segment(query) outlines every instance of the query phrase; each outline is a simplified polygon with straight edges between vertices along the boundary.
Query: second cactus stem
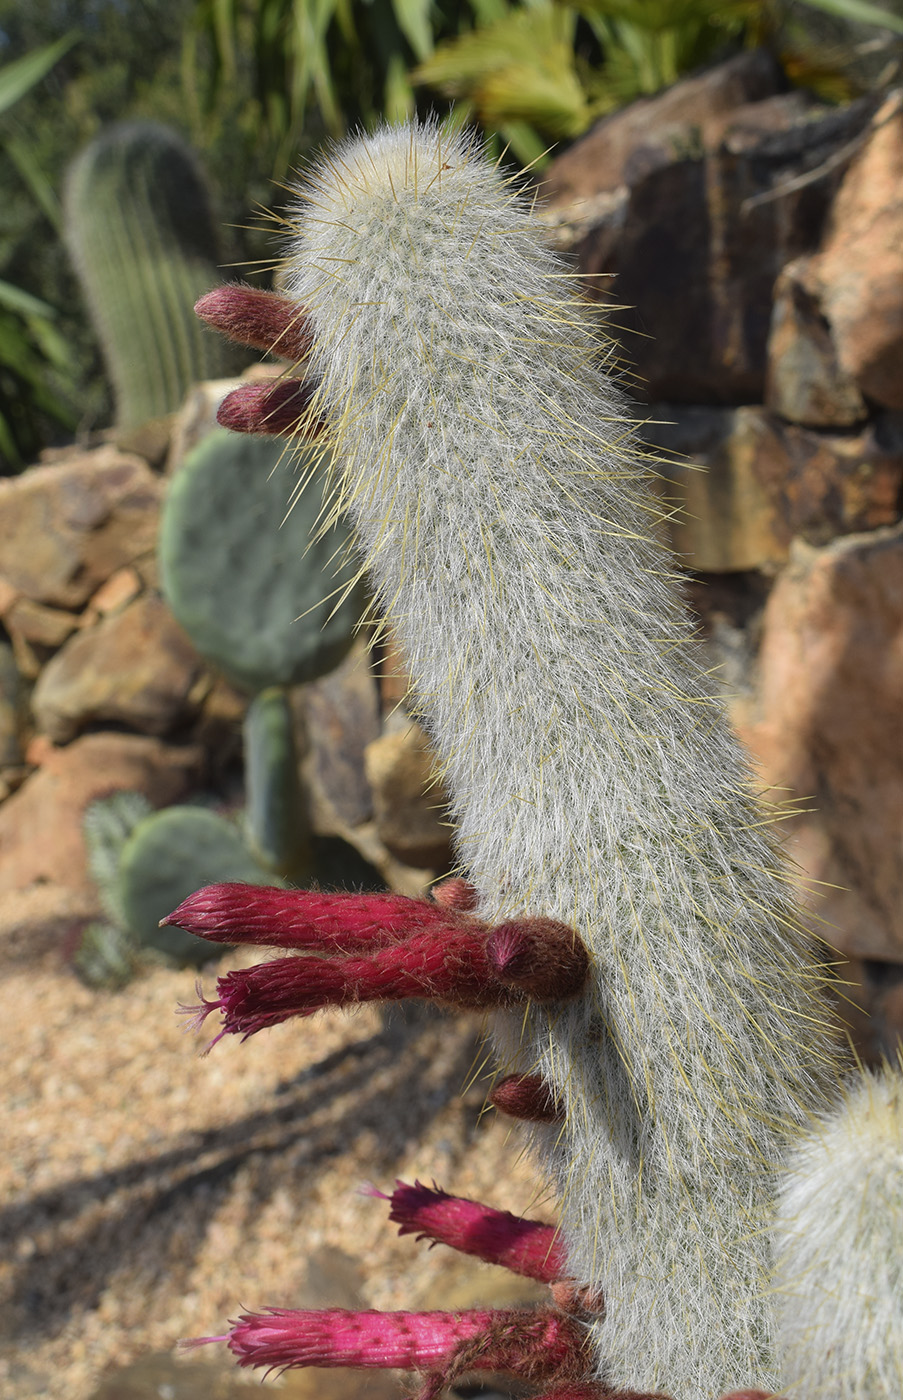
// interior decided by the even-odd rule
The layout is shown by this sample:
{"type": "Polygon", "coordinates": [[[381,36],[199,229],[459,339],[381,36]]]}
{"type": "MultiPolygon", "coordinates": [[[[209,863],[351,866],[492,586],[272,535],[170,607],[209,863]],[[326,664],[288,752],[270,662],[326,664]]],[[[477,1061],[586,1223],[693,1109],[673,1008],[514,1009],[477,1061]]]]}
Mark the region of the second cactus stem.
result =
{"type": "MultiPolygon", "coordinates": [[[[455,1357],[500,1359],[558,1396],[667,1394],[685,1400],[779,1388],[768,1238],[780,1164],[797,1137],[834,1095],[838,1069],[823,1003],[822,956],[795,914],[773,832],[725,720],[662,540],[654,474],[635,445],[630,411],[607,371],[615,355],[528,205],[467,137],[427,123],[348,142],[310,176],[300,202],[283,300],[229,287],[203,301],[200,314],[219,325],[256,343],[295,338],[306,355],[300,431],[318,435],[334,474],[336,509],[348,509],[380,601],[408,657],[416,702],[440,755],[457,825],[459,858],[473,892],[458,884],[445,905],[353,904],[262,908],[260,891],[196,896],[173,917],[193,931],[238,942],[242,922],[251,941],[319,948],[327,957],[289,958],[225,978],[201,1011],[221,1010],[224,1031],[247,1036],[288,1016],[371,996],[433,996],[453,1005],[494,1007],[503,1104],[526,1120],[561,1198],[553,1311],[530,1322],[471,1318],[440,1324],[362,1322],[363,1351],[454,1374],[455,1357]]],[[[243,1364],[326,1364],[310,1356],[349,1355],[342,1319],[297,1322],[275,1314],[236,1323],[229,1342],[243,1364]]],[[[243,388],[224,405],[223,422],[260,433],[284,425],[278,409],[294,390],[243,388]]]]}

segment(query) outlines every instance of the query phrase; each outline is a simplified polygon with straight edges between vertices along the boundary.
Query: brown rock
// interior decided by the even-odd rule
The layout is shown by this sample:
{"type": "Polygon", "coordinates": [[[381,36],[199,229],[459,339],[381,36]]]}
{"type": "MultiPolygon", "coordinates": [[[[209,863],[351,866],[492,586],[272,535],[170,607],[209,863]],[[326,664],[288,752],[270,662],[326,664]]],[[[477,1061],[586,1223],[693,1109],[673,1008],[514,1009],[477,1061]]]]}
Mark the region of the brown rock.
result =
{"type": "Polygon", "coordinates": [[[369,650],[364,639],[360,639],[340,666],[328,675],[301,688],[309,742],[308,774],[314,799],[322,818],[327,814],[352,827],[367,821],[373,813],[373,800],[365,768],[365,749],[380,736],[381,722],[377,682],[370,664],[369,650]]]}
{"type": "Polygon", "coordinates": [[[773,571],[787,559],[792,539],[798,535],[819,545],[838,535],[890,525],[898,519],[903,476],[903,437],[892,420],[868,427],[855,436],[821,433],[789,424],[759,408],[713,409],[658,405],[655,421],[646,425],[643,436],[660,449],[679,458],[661,462],[665,498],[681,510],[667,522],[673,547],[685,564],[696,572],[773,571]]]}
{"type": "Polygon", "coordinates": [[[129,429],[113,429],[110,435],[111,439],[121,451],[140,456],[155,468],[161,468],[168,452],[176,414],[168,414],[157,418],[148,420],[129,429]]]}
{"type": "Polygon", "coordinates": [[[737,410],[755,447],[755,471],[771,503],[778,533],[787,541],[798,535],[811,544],[826,544],[834,537],[894,524],[900,517],[901,490],[903,486],[903,434],[891,418],[876,421],[855,435],[823,433],[792,425],[754,409],[737,410]]]}
{"type": "Polygon", "coordinates": [[[697,158],[686,158],[653,168],[630,187],[626,202],[576,244],[579,269],[588,277],[591,296],[607,296],[606,276],[615,275],[619,333],[638,331],[624,346],[651,398],[700,403],[762,402],[773,285],[786,263],[818,247],[843,166],[841,153],[852,153],[851,136],[869,121],[870,107],[856,104],[846,109],[803,118],[784,131],[760,133],[755,145],[745,135],[697,158]]]}
{"type": "Polygon", "coordinates": [[[146,593],[121,612],[78,634],[44,667],[33,693],[32,706],[37,726],[58,743],[66,743],[89,724],[110,722],[155,735],[166,735],[197,710],[199,703],[191,692],[204,673],[203,662],[160,598],[146,593]]]}
{"type": "Polygon", "coordinates": [[[219,406],[226,395],[242,383],[242,379],[233,377],[201,382],[190,389],[183,404],[174,419],[165,469],[167,475],[172,475],[180,468],[186,456],[216,425],[216,416],[219,406]]]}
{"type": "Polygon", "coordinates": [[[25,597],[20,597],[4,616],[4,624],[12,635],[19,635],[30,643],[46,649],[57,650],[78,627],[78,618],[71,612],[37,603],[25,597]]]}
{"type": "Polygon", "coordinates": [[[34,918],[44,925],[97,912],[97,898],[87,872],[81,826],[84,809],[92,800],[119,790],[143,792],[155,808],[176,802],[200,783],[204,760],[201,750],[193,746],[174,747],[144,736],[100,733],[85,736],[63,749],[46,750],[43,765],[0,808],[0,895],[4,908],[0,931],[27,929],[34,918]]]}
{"type": "Polygon", "coordinates": [[[663,493],[668,504],[680,510],[667,521],[672,545],[682,562],[695,571],[717,573],[776,567],[786,558],[788,543],[757,470],[760,418],[758,411],[675,407],[659,405],[656,416],[674,421],[649,424],[643,434],[665,452],[690,459],[686,462],[670,459],[658,464],[663,477],[663,493]]]}
{"type": "Polygon", "coordinates": [[[154,548],[162,485],[144,461],[108,446],[90,452],[76,453],[65,462],[33,468],[18,477],[0,480],[0,553],[5,581],[32,601],[63,608],[79,608],[111,573],[154,548]]]}
{"type": "Polygon", "coordinates": [[[817,281],[812,275],[810,258],[800,258],[785,267],[776,282],[767,354],[765,401],[768,408],[793,422],[814,426],[842,427],[858,423],[867,417],[868,410],[853,378],[840,367],[829,324],[822,310],[817,281]]]}
{"type": "Polygon", "coordinates": [[[765,611],[757,714],[742,732],[778,801],[797,801],[803,810],[783,825],[792,834],[789,846],[827,938],[846,952],[873,959],[903,960],[903,746],[899,743],[903,708],[903,525],[847,538],[817,550],[797,540],[789,563],[772,592],[765,611]]]}
{"type": "Polygon", "coordinates": [[[373,795],[374,814],[379,836],[392,855],[412,866],[446,870],[450,863],[451,830],[448,820],[445,794],[435,779],[435,758],[426,735],[420,726],[413,722],[405,722],[403,728],[385,734],[367,746],[365,754],[366,773],[373,795]]]}
{"type": "Polygon", "coordinates": [[[866,397],[888,408],[903,409],[903,93],[892,94],[874,117],[869,136],[851,164],[834,203],[829,232],[814,269],[821,287],[821,305],[829,322],[840,365],[866,397]]]}
{"type": "Polygon", "coordinates": [[[659,165],[673,162],[676,154],[711,143],[710,133],[721,135],[725,118],[739,107],[775,94],[781,78],[776,63],[763,49],[744,53],[696,77],[686,79],[652,98],[641,99],[601,121],[550,165],[543,179],[543,193],[551,208],[593,198],[603,191],[612,190],[659,165]]]}

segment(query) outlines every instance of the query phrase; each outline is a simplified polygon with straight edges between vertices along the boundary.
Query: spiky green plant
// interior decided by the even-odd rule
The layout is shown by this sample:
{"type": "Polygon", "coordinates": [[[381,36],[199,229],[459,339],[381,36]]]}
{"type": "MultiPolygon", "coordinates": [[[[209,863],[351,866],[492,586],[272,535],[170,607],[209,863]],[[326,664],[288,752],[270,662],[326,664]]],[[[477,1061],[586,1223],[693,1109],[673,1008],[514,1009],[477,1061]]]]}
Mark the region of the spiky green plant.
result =
{"type": "MultiPolygon", "coordinates": [[[[334,958],[284,959],[223,978],[199,1014],[222,1010],[225,1031],[244,1035],[325,1004],[423,994],[461,1005],[494,1006],[503,1080],[495,1101],[534,1123],[534,1141],[559,1191],[564,1260],[549,1268],[557,1308],[527,1324],[507,1317],[363,1317],[354,1336],[334,1314],[245,1315],[228,1336],[241,1364],[415,1364],[455,1376],[455,1365],[503,1363],[573,1399],[665,1391],[677,1400],[707,1400],[730,1388],[773,1393],[783,1381],[772,1278],[774,1204],[788,1155],[839,1097],[839,1061],[824,999],[824,951],[805,929],[794,905],[770,813],[755,796],[746,761],[728,725],[665,547],[654,469],[637,448],[630,409],[609,373],[616,354],[529,207],[467,137],[427,123],[349,141],[312,173],[302,191],[286,271],[287,300],[272,302],[271,322],[305,337],[307,429],[318,432],[334,479],[334,509],[350,513],[381,605],[404,645],[417,703],[438,749],[453,807],[463,880],[437,905],[274,893],[273,899],[221,887],[186,900],[174,921],[205,936],[328,950],[334,958]]],[[[229,420],[265,432],[270,406],[240,389],[223,411],[229,420]]],[[[207,318],[240,333],[240,293],[228,288],[207,318]]],[[[903,1327],[899,1297],[887,1300],[893,1347],[903,1327]]],[[[501,1234],[485,1235],[482,1257],[502,1262],[501,1234]]],[[[465,1248],[448,1228],[431,1236],[465,1248]]],[[[812,1347],[841,1344],[819,1331],[812,1347]]]]}

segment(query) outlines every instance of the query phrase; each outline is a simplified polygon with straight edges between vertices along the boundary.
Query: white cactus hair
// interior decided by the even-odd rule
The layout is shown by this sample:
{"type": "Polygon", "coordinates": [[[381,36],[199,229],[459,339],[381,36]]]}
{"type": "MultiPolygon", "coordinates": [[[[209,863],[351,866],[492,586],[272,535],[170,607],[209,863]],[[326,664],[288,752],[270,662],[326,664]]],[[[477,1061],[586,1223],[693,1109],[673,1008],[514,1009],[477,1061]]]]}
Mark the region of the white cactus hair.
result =
{"type": "Polygon", "coordinates": [[[286,291],[311,312],[316,401],[331,422],[337,499],[355,523],[382,610],[390,616],[409,662],[417,704],[435,743],[452,800],[462,870],[478,889],[481,914],[492,921],[521,912],[566,920],[579,931],[594,964],[588,993],[575,1002],[500,1018],[495,1029],[505,1068],[541,1073],[567,1107],[562,1129],[536,1129],[537,1144],[561,1197],[561,1224],[575,1276],[605,1293],[606,1313],[591,1325],[598,1376],[611,1386],[702,1400],[739,1387],[778,1388],[768,1242],[780,1160],[833,1094],[837,1063],[823,1002],[823,953],[795,915],[768,814],[755,798],[739,744],[732,738],[660,536],[663,508],[650,463],[637,448],[630,409],[611,377],[614,353],[567,265],[550,250],[529,201],[486,161],[475,139],[430,122],[351,139],[311,174],[300,196],[286,269],[286,291]]]}
{"type": "Polygon", "coordinates": [[[796,1147],[777,1203],[775,1244],[779,1337],[783,1358],[784,1393],[792,1400],[886,1400],[903,1395],[903,1053],[896,1064],[853,1080],[835,1109],[796,1147]]]}

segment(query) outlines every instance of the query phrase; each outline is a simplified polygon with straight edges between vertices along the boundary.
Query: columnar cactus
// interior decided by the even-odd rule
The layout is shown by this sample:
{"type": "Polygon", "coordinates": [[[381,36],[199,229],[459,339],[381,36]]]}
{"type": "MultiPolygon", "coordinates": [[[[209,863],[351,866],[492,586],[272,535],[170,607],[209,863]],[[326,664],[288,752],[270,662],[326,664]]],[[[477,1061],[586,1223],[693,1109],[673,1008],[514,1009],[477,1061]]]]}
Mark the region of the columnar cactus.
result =
{"type": "MultiPolygon", "coordinates": [[[[306,432],[318,434],[335,475],[335,506],[352,517],[378,597],[407,653],[417,704],[436,744],[455,812],[462,875],[433,903],[401,909],[396,896],[340,906],[317,894],[264,910],[260,892],[222,886],[186,901],[174,920],[202,936],[320,948],[330,957],[281,960],[221,979],[216,1001],[225,1030],[247,1036],[283,1017],[375,995],[431,995],[453,1004],[494,1005],[502,1068],[495,1101],[533,1123],[534,1143],[559,1186],[563,1253],[552,1295],[563,1332],[542,1321],[551,1359],[544,1375],[534,1366],[538,1331],[508,1346],[507,1361],[561,1397],[666,1392],[680,1400],[708,1400],[726,1390],[779,1387],[769,1236],[782,1159],[834,1093],[839,1069],[823,1001],[822,955],[795,914],[769,814],[755,799],[740,748],[730,734],[660,536],[661,507],[622,396],[606,373],[612,350],[529,208],[468,137],[428,123],[348,142],[307,179],[287,257],[285,300],[229,287],[201,302],[200,314],[256,345],[294,340],[305,380],[238,391],[223,407],[223,422],[257,432],[283,426],[283,405],[304,403],[306,432]]],[[[405,1363],[376,1360],[396,1324],[367,1322],[359,1364],[446,1364],[496,1355],[491,1324],[470,1319],[457,1338],[410,1321],[405,1363]]],[[[242,1318],[229,1336],[242,1364],[320,1364],[344,1325],[323,1313],[312,1360],[309,1314],[293,1326],[282,1314],[266,1323],[282,1350],[261,1343],[265,1323],[242,1318]]]]}
{"type": "Polygon", "coordinates": [[[115,391],[117,427],[127,431],[178,408],[188,387],[197,381],[238,372],[245,357],[216,342],[191,315],[191,302],[216,282],[220,248],[205,181],[196,158],[174,131],[153,122],[130,122],[111,125],[86,147],[70,168],[66,190],[67,238],[115,391]]]}
{"type": "Polygon", "coordinates": [[[792,1400],[881,1400],[903,1394],[903,1072],[903,1054],[895,1068],[863,1078],[848,1090],[838,1108],[793,1153],[778,1201],[776,1233],[776,1290],[785,1379],[792,1400]]]}

